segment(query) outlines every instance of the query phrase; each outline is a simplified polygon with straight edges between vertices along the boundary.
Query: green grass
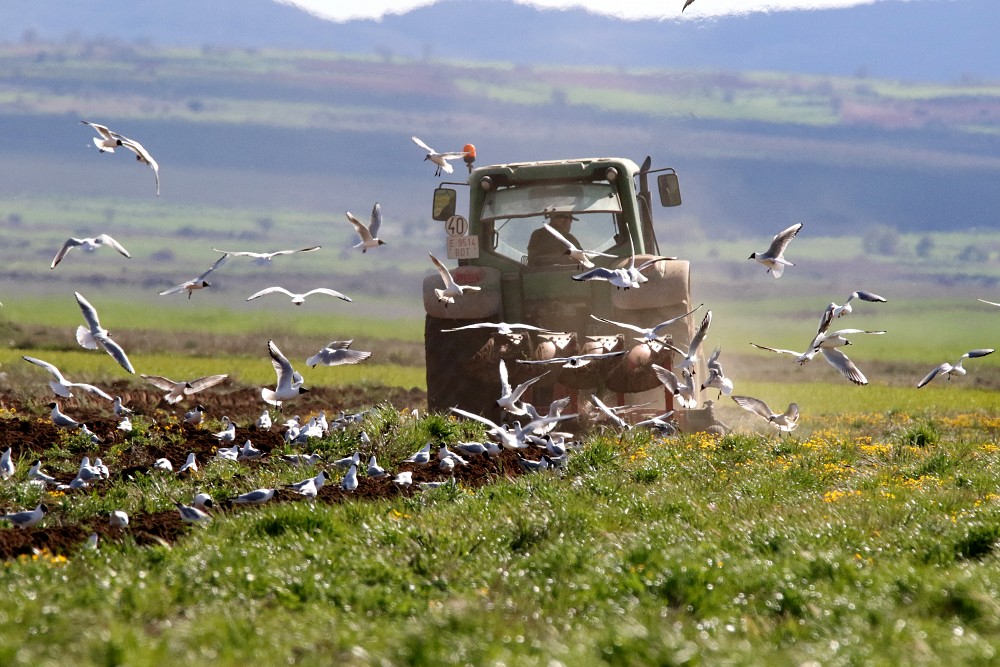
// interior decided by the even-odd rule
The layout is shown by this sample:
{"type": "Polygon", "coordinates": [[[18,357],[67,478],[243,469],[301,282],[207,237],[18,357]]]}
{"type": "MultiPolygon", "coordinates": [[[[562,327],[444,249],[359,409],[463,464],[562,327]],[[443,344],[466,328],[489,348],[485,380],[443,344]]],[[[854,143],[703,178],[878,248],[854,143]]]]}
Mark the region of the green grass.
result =
{"type": "MultiPolygon", "coordinates": [[[[713,664],[989,664],[1000,646],[1000,567],[996,554],[1000,532],[1000,503],[992,470],[1000,461],[996,408],[989,414],[921,418],[870,411],[831,417],[824,425],[785,437],[733,434],[721,439],[694,435],[660,441],[641,431],[621,438],[591,437],[564,476],[538,475],[471,491],[426,493],[410,500],[339,505],[286,504],[219,516],[169,548],[104,545],[96,552],[74,554],[67,563],[44,555],[0,566],[0,581],[9,602],[0,608],[0,662],[7,664],[279,664],[451,664],[586,665],[713,664]]],[[[125,496],[122,502],[162,506],[181,486],[125,496]]],[[[238,483],[247,487],[284,478],[266,465],[249,472],[238,483]]]]}

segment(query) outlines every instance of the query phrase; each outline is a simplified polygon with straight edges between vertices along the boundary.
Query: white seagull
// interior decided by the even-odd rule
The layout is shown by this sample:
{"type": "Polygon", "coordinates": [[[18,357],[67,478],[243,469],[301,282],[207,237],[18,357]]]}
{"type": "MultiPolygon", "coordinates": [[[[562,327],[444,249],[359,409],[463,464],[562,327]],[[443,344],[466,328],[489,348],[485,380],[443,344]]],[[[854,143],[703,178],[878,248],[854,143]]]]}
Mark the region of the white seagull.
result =
{"type": "Polygon", "coordinates": [[[349,221],[354,227],[360,239],[359,243],[353,246],[355,248],[361,248],[363,253],[372,248],[376,248],[381,245],[385,245],[385,241],[381,240],[378,235],[382,220],[382,214],[380,204],[376,202],[373,207],[370,219],[370,223],[367,227],[350,212],[346,212],[346,216],[349,221]]]}
{"type": "Polygon", "coordinates": [[[389,475],[382,467],[378,465],[377,460],[375,455],[372,455],[368,461],[367,472],[368,476],[374,479],[381,479],[389,475]]]}
{"type": "Polygon", "coordinates": [[[941,364],[928,373],[917,385],[918,388],[923,387],[938,376],[947,376],[950,381],[952,375],[958,375],[963,376],[967,374],[967,370],[963,366],[963,361],[967,358],[978,358],[986,356],[993,353],[995,349],[976,349],[963,354],[954,365],[946,362],[941,364]]]}
{"type": "Polygon", "coordinates": [[[109,516],[109,523],[112,527],[121,529],[127,527],[129,523],[129,516],[124,510],[113,510],[109,516]]]}
{"type": "Polygon", "coordinates": [[[87,251],[92,252],[98,248],[108,246],[114,249],[126,258],[131,258],[130,253],[116,240],[108,234],[102,234],[93,238],[70,238],[64,243],[51,262],[50,269],[54,269],[61,262],[71,249],[78,247],[82,247],[87,251]]]}
{"type": "Polygon", "coordinates": [[[196,426],[200,425],[203,420],[205,409],[201,404],[197,405],[191,410],[185,413],[183,417],[184,422],[196,426]]]}
{"type": "Polygon", "coordinates": [[[799,412],[797,403],[790,403],[788,407],[784,413],[774,413],[765,402],[759,399],[747,396],[732,396],[731,398],[742,408],[763,418],[775,426],[778,430],[788,432],[793,430],[798,426],[799,412]]]}
{"type": "Polygon", "coordinates": [[[462,296],[465,291],[480,291],[480,286],[462,285],[457,284],[448,268],[442,263],[432,254],[428,253],[444,284],[444,289],[435,288],[434,291],[438,301],[445,304],[454,303],[456,298],[462,296]]]}
{"type": "Polygon", "coordinates": [[[292,303],[298,306],[302,305],[307,297],[313,294],[322,294],[332,296],[348,302],[353,301],[349,297],[335,290],[328,288],[316,288],[300,294],[292,292],[280,286],[272,286],[261,290],[251,295],[245,300],[250,301],[262,296],[274,293],[280,293],[291,297],[292,303]]]}
{"type": "Polygon", "coordinates": [[[776,279],[781,277],[785,266],[795,266],[784,258],[783,253],[791,241],[803,227],[802,223],[797,223],[780,232],[774,236],[768,249],[762,253],[754,252],[747,259],[754,259],[767,267],[767,271],[776,279]]]}
{"type": "Polygon", "coordinates": [[[701,385],[702,390],[711,387],[719,390],[719,399],[723,394],[730,395],[733,389],[733,383],[731,379],[725,376],[719,358],[721,352],[721,348],[716,348],[711,355],[707,363],[708,373],[708,378],[701,385]]]}
{"type": "Polygon", "coordinates": [[[321,246],[318,245],[300,249],[281,250],[270,252],[236,251],[225,251],[213,247],[213,251],[223,253],[223,255],[242,256],[253,258],[262,264],[268,264],[277,256],[288,255],[298,253],[306,253],[315,251],[321,249],[321,246]]]}
{"type": "Polygon", "coordinates": [[[235,423],[231,421],[229,417],[224,415],[221,419],[222,429],[218,432],[211,435],[218,439],[220,443],[227,442],[234,442],[236,433],[236,427],[235,423]]]}
{"type": "Polygon", "coordinates": [[[142,378],[160,389],[168,392],[163,399],[168,403],[173,404],[178,403],[186,397],[219,384],[229,377],[226,374],[207,376],[187,381],[176,381],[160,376],[141,374],[142,378]]]}
{"type": "Polygon", "coordinates": [[[849,303],[856,298],[867,302],[884,303],[887,301],[885,298],[871,292],[860,290],[851,293],[843,305],[839,305],[832,303],[827,307],[832,309],[834,318],[850,314],[854,309],[849,303]]]}
{"type": "Polygon", "coordinates": [[[111,338],[111,334],[101,326],[96,309],[78,292],[74,292],[75,296],[87,325],[86,327],[82,325],[78,326],[76,333],[76,338],[81,347],[88,349],[96,349],[101,348],[113,358],[127,371],[134,374],[135,371],[124,350],[111,338]]]}
{"type": "Polygon", "coordinates": [[[307,366],[312,367],[318,365],[331,366],[360,363],[372,356],[372,352],[352,350],[348,349],[354,340],[332,341],[322,348],[315,354],[306,359],[307,366]]]}
{"type": "Polygon", "coordinates": [[[159,296],[165,296],[187,291],[188,297],[190,299],[194,291],[208,287],[212,285],[207,281],[207,277],[214,271],[223,265],[229,258],[229,254],[224,254],[207,270],[196,278],[185,282],[160,292],[159,296]]]}
{"type": "Polygon", "coordinates": [[[200,469],[196,460],[196,456],[195,452],[189,452],[187,456],[185,463],[178,469],[177,474],[183,474],[189,472],[196,472],[200,469]]]}
{"type": "Polygon", "coordinates": [[[156,195],[160,196],[159,168],[158,164],[144,147],[139,142],[119,135],[120,139],[120,145],[134,152],[138,161],[147,165],[153,170],[156,187],[156,195]]]}
{"type": "Polygon", "coordinates": [[[14,475],[16,468],[14,463],[11,458],[12,448],[8,447],[0,456],[0,479],[7,479],[14,475]]]}
{"type": "Polygon", "coordinates": [[[549,371],[543,373],[520,384],[513,389],[509,381],[508,370],[505,362],[502,358],[499,362],[499,370],[501,389],[501,395],[496,402],[502,409],[513,415],[522,415],[527,414],[521,401],[521,397],[527,390],[533,384],[546,375],[549,371]]]}
{"type": "Polygon", "coordinates": [[[356,464],[352,464],[341,483],[341,488],[346,491],[353,491],[357,489],[358,485],[357,466],[356,464]]]}
{"type": "Polygon", "coordinates": [[[47,405],[51,410],[51,419],[54,425],[61,428],[77,428],[82,424],[61,412],[58,402],[53,402],[47,405]]]}
{"type": "Polygon", "coordinates": [[[454,332],[466,330],[483,329],[495,329],[498,334],[510,336],[518,330],[545,332],[548,334],[549,330],[533,325],[518,323],[494,322],[480,322],[449,329],[443,329],[442,332],[454,332]]]}
{"type": "Polygon", "coordinates": [[[562,357],[555,357],[545,360],[523,360],[519,359],[517,363],[528,364],[539,364],[558,363],[565,368],[579,368],[587,365],[596,360],[610,358],[620,356],[626,354],[625,350],[601,353],[592,353],[562,357]]]}
{"type": "Polygon", "coordinates": [[[50,363],[39,359],[27,356],[22,356],[23,359],[44,369],[50,373],[55,379],[49,381],[49,385],[55,394],[64,398],[69,398],[73,397],[71,388],[76,387],[110,401],[114,399],[107,393],[95,386],[88,384],[71,382],[65,379],[65,378],[57,367],[50,363]]]}
{"type": "Polygon", "coordinates": [[[182,521],[188,523],[198,523],[212,520],[211,516],[201,509],[193,506],[185,505],[177,501],[173,501],[178,510],[182,521]]]}
{"type": "Polygon", "coordinates": [[[547,222],[543,225],[554,237],[566,246],[565,254],[567,254],[583,268],[591,269],[595,266],[591,260],[595,257],[601,257],[614,258],[616,255],[595,251],[589,251],[578,248],[578,247],[547,222]]]}
{"type": "Polygon", "coordinates": [[[412,454],[402,462],[414,463],[420,465],[429,464],[430,458],[431,442],[427,442],[423,448],[412,454]]]}
{"type": "Polygon", "coordinates": [[[49,508],[44,504],[40,503],[34,510],[11,513],[0,515],[1,518],[11,522],[17,527],[23,529],[31,528],[36,525],[43,519],[49,508]]]}
{"type": "Polygon", "coordinates": [[[636,340],[647,343],[659,341],[661,332],[672,324],[690,315],[699,309],[705,304],[702,304],[694,309],[677,317],[671,318],[649,328],[645,328],[632,324],[619,322],[591,314],[591,318],[639,333],[642,336],[636,340]]]}
{"type": "Polygon", "coordinates": [[[682,408],[693,408],[697,407],[697,400],[694,390],[693,376],[690,370],[686,368],[681,368],[681,373],[683,380],[679,379],[672,371],[656,364],[651,364],[652,369],[663,386],[675,397],[682,408]]]}
{"type": "Polygon", "coordinates": [[[281,402],[298,396],[309,391],[302,386],[303,382],[302,376],[294,371],[291,364],[271,339],[268,343],[268,350],[277,378],[276,389],[263,388],[260,393],[264,401],[271,405],[280,406],[281,402]]]}
{"type": "Polygon", "coordinates": [[[501,446],[507,449],[517,450],[529,447],[526,441],[528,430],[522,428],[519,422],[515,422],[513,431],[508,429],[506,425],[501,426],[490,420],[481,416],[452,406],[450,410],[455,413],[482,423],[488,427],[487,432],[498,440],[501,446]]]}
{"type": "Polygon", "coordinates": [[[100,136],[98,137],[93,137],[93,142],[102,154],[104,152],[114,153],[114,149],[122,145],[122,136],[103,125],[85,120],[80,120],[81,124],[85,124],[92,127],[100,136]]]}
{"type": "Polygon", "coordinates": [[[233,504],[256,505],[265,503],[273,498],[276,490],[272,488],[263,488],[242,494],[230,499],[233,504]]]}
{"type": "Polygon", "coordinates": [[[629,424],[617,414],[617,410],[623,409],[620,407],[613,409],[604,404],[597,396],[592,394],[590,397],[592,403],[597,409],[601,413],[613,423],[617,427],[624,430],[630,430],[629,424]]]}
{"type": "Polygon", "coordinates": [[[419,147],[427,152],[424,159],[432,161],[436,166],[435,177],[441,176],[442,171],[449,174],[453,173],[453,168],[449,160],[461,158],[465,157],[467,153],[462,151],[439,153],[430,147],[424,142],[416,136],[411,136],[411,140],[419,147]]]}

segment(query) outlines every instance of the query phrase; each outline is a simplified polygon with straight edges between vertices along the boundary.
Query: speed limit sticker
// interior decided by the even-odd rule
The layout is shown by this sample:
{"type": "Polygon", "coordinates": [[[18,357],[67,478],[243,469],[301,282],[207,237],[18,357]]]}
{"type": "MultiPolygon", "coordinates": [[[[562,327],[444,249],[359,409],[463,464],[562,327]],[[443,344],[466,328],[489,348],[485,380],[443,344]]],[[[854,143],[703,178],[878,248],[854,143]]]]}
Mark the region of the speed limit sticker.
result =
{"type": "Polygon", "coordinates": [[[468,234],[469,230],[469,224],[466,218],[460,215],[453,215],[447,219],[445,226],[448,236],[464,236],[468,234]]]}

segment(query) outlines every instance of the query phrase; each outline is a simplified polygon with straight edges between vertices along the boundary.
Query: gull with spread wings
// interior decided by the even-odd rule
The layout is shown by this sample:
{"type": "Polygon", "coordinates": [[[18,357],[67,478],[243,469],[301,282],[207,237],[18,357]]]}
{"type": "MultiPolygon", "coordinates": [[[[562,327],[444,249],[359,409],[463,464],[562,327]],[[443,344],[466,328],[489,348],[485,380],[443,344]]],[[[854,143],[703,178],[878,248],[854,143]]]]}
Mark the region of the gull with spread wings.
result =
{"type": "Polygon", "coordinates": [[[346,217],[353,226],[360,239],[359,243],[353,246],[355,248],[361,248],[363,254],[370,248],[376,248],[381,245],[385,245],[385,241],[381,240],[378,236],[382,221],[382,214],[380,204],[376,202],[373,207],[370,218],[370,224],[366,226],[350,212],[346,212],[346,217]]]}
{"type": "Polygon", "coordinates": [[[301,306],[307,297],[314,294],[321,294],[335,297],[348,302],[352,302],[352,299],[337,291],[329,288],[316,288],[300,294],[292,292],[280,286],[272,286],[261,290],[251,295],[245,300],[250,301],[259,297],[274,293],[284,294],[291,297],[293,305],[301,306]]]}
{"type": "Polygon", "coordinates": [[[269,252],[237,251],[224,251],[213,247],[213,251],[219,252],[225,255],[250,257],[256,260],[261,264],[268,264],[277,256],[289,255],[297,253],[307,253],[319,250],[322,246],[316,245],[305,248],[284,250],[269,252]]]}
{"type": "Polygon", "coordinates": [[[223,254],[210,268],[193,280],[187,281],[159,293],[160,296],[164,296],[187,291],[189,300],[194,291],[212,286],[206,279],[211,273],[221,267],[229,259],[229,254],[223,254]]]}
{"type": "Polygon", "coordinates": [[[411,140],[419,147],[427,152],[425,156],[424,160],[429,160],[436,165],[435,177],[439,177],[442,172],[450,174],[453,173],[453,167],[448,160],[463,158],[468,154],[464,151],[439,153],[430,147],[424,142],[416,136],[411,136],[411,140]]]}
{"type": "Polygon", "coordinates": [[[78,292],[74,292],[87,326],[79,325],[76,332],[76,339],[80,346],[89,349],[96,349],[101,348],[113,358],[127,371],[134,374],[135,371],[125,352],[118,343],[113,340],[109,332],[101,326],[96,309],[78,292]]]}
{"type": "Polygon", "coordinates": [[[66,240],[51,262],[50,268],[53,269],[63,260],[70,250],[74,248],[81,247],[91,253],[98,248],[106,246],[113,248],[122,255],[127,258],[131,258],[130,254],[119,242],[109,235],[105,234],[100,234],[99,236],[91,238],[70,238],[66,240]]]}
{"type": "Polygon", "coordinates": [[[161,389],[168,392],[163,399],[168,403],[173,404],[180,402],[186,397],[219,384],[229,377],[225,374],[207,376],[187,381],[177,381],[161,376],[141,374],[140,376],[148,382],[161,389]]]}
{"type": "Polygon", "coordinates": [[[785,259],[783,253],[792,240],[803,227],[802,223],[797,223],[780,232],[774,236],[767,251],[751,253],[748,259],[754,259],[767,267],[767,272],[777,279],[781,277],[786,266],[795,266],[785,259]]]}
{"type": "Polygon", "coordinates": [[[480,291],[480,286],[463,285],[459,285],[454,279],[449,269],[432,254],[428,253],[444,284],[444,289],[435,288],[434,292],[439,302],[445,303],[446,308],[448,303],[454,303],[456,298],[462,296],[465,291],[480,291]]]}

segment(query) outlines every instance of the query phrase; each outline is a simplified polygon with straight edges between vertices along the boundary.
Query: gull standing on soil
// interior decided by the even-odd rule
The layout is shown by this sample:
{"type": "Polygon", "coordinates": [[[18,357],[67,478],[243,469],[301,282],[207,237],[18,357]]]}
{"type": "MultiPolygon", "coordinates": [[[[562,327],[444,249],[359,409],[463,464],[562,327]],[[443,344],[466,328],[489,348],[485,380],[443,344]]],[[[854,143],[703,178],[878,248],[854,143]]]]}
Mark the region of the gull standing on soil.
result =
{"type": "Polygon", "coordinates": [[[351,492],[357,489],[358,485],[357,466],[356,464],[352,464],[343,479],[341,484],[341,488],[346,491],[351,492]]]}
{"type": "Polygon", "coordinates": [[[754,259],[767,267],[767,271],[776,279],[781,277],[786,266],[795,266],[785,259],[783,253],[791,241],[803,227],[802,223],[797,223],[780,232],[774,236],[768,249],[762,253],[754,252],[747,259],[754,259]]]}
{"type": "Polygon", "coordinates": [[[9,447],[0,456],[0,479],[7,479],[13,476],[16,470],[16,467],[11,457],[13,448],[9,447]]]}
{"type": "Polygon", "coordinates": [[[114,149],[122,145],[122,136],[103,125],[84,120],[80,120],[81,123],[92,127],[100,136],[92,138],[93,142],[102,154],[104,152],[114,153],[114,149]]]}
{"type": "Polygon", "coordinates": [[[401,486],[407,486],[412,484],[412,471],[405,471],[397,474],[392,482],[401,486]]]}
{"type": "Polygon", "coordinates": [[[372,352],[353,350],[348,349],[354,340],[332,341],[313,355],[306,359],[307,366],[314,367],[318,365],[331,366],[351,364],[357,364],[369,358],[372,352]]]}
{"type": "Polygon", "coordinates": [[[38,458],[30,468],[28,472],[28,478],[31,480],[38,480],[46,484],[51,484],[56,482],[55,478],[42,472],[41,468],[42,464],[41,460],[38,458]]]}
{"type": "Polygon", "coordinates": [[[427,152],[425,156],[424,161],[429,160],[436,165],[435,177],[439,177],[442,171],[449,174],[453,173],[453,167],[449,162],[449,160],[461,158],[465,157],[467,153],[462,151],[439,153],[430,147],[424,142],[416,136],[411,136],[411,140],[419,147],[427,152]]]}
{"type": "Polygon", "coordinates": [[[179,512],[181,520],[187,523],[197,523],[211,520],[211,516],[201,509],[197,508],[197,507],[185,505],[177,501],[173,501],[179,512]]]}
{"type": "Polygon", "coordinates": [[[129,516],[125,511],[119,510],[113,510],[109,516],[109,524],[114,528],[122,529],[128,526],[129,522],[129,516]]]}
{"type": "Polygon", "coordinates": [[[963,376],[967,374],[967,370],[963,366],[963,361],[967,358],[978,358],[986,356],[993,353],[995,349],[976,349],[963,354],[954,365],[946,362],[941,364],[928,373],[916,386],[921,388],[937,377],[940,376],[946,376],[950,380],[952,375],[956,375],[963,376]]]}
{"type": "Polygon", "coordinates": [[[116,417],[128,417],[134,413],[130,408],[125,407],[122,402],[122,398],[120,396],[116,396],[113,400],[113,412],[116,417]]]}
{"type": "Polygon", "coordinates": [[[196,426],[200,425],[203,421],[205,409],[202,405],[199,404],[189,411],[184,414],[183,418],[184,422],[196,426]]]}
{"type": "Polygon", "coordinates": [[[409,457],[403,460],[404,463],[414,463],[420,465],[429,464],[430,458],[431,443],[427,442],[424,447],[414,453],[409,457]]]}
{"type": "Polygon", "coordinates": [[[377,462],[376,457],[373,453],[368,462],[367,473],[370,478],[377,479],[387,478],[388,474],[377,462]]]}
{"type": "Polygon", "coordinates": [[[58,402],[53,402],[47,405],[51,410],[51,419],[54,425],[61,428],[75,428],[80,427],[81,423],[61,412],[58,402]]]}
{"type": "Polygon", "coordinates": [[[298,482],[286,485],[286,487],[302,495],[308,495],[311,490],[313,497],[324,485],[327,479],[325,472],[321,470],[317,475],[298,482]],[[304,489],[306,492],[302,493],[304,489]]]}
{"type": "Polygon", "coordinates": [[[742,408],[763,418],[776,427],[779,431],[790,432],[798,426],[799,412],[797,403],[790,403],[788,407],[784,413],[774,413],[765,402],[759,399],[747,396],[732,396],[731,398],[742,408]]]}
{"type": "Polygon", "coordinates": [[[263,454],[262,450],[255,448],[252,444],[251,440],[247,439],[242,447],[238,450],[237,459],[239,461],[253,460],[261,458],[263,454]]]}
{"type": "Polygon", "coordinates": [[[546,375],[549,371],[543,373],[520,384],[516,388],[512,388],[509,381],[508,370],[505,362],[502,358],[499,362],[499,370],[501,389],[501,397],[495,402],[505,411],[513,415],[523,415],[528,414],[520,400],[523,394],[536,382],[546,375]]]}
{"type": "Polygon", "coordinates": [[[302,386],[303,380],[302,376],[295,371],[290,363],[273,341],[269,339],[268,350],[277,378],[276,388],[272,390],[268,388],[262,388],[261,393],[263,400],[269,404],[280,407],[281,403],[286,400],[297,397],[309,391],[302,386]]]}
{"type": "Polygon", "coordinates": [[[126,433],[130,433],[133,429],[133,425],[129,416],[125,415],[126,416],[122,417],[117,426],[117,430],[120,430],[126,433]]]}
{"type": "Polygon", "coordinates": [[[303,293],[294,293],[280,286],[272,286],[261,290],[251,295],[245,300],[250,301],[262,296],[274,293],[284,294],[291,297],[293,305],[301,306],[307,297],[314,294],[322,294],[332,296],[348,302],[352,302],[351,298],[335,290],[328,288],[316,288],[303,293]]]}
{"type": "Polygon", "coordinates": [[[190,472],[196,472],[200,469],[196,460],[196,456],[195,452],[189,452],[185,463],[178,469],[177,474],[180,475],[190,472]]]}
{"type": "Polygon", "coordinates": [[[76,332],[76,340],[81,347],[94,350],[101,348],[121,365],[127,371],[134,374],[135,371],[124,350],[111,338],[111,334],[101,326],[96,309],[78,292],[74,292],[75,296],[84,318],[88,326],[79,325],[76,332]]]}
{"type": "Polygon", "coordinates": [[[50,269],[54,269],[61,262],[71,249],[78,247],[82,247],[91,253],[99,247],[108,246],[114,249],[126,258],[131,258],[130,253],[116,240],[108,234],[101,234],[93,238],[70,238],[64,243],[51,262],[50,269]]]}
{"type": "Polygon", "coordinates": [[[832,316],[836,318],[849,314],[854,310],[850,303],[853,299],[857,298],[864,301],[876,303],[884,303],[888,301],[885,298],[870,292],[862,290],[858,290],[851,293],[843,305],[839,305],[832,303],[827,307],[833,310],[832,316]]]}
{"type": "Polygon", "coordinates": [[[711,355],[707,363],[708,373],[708,378],[701,384],[701,389],[714,388],[719,390],[719,399],[723,394],[730,395],[733,389],[733,383],[731,379],[725,376],[719,358],[721,352],[721,348],[716,348],[711,355]]]}
{"type": "Polygon", "coordinates": [[[338,459],[332,462],[334,466],[345,470],[349,468],[353,465],[358,465],[360,462],[360,453],[356,451],[352,455],[338,459]]]}
{"type": "Polygon", "coordinates": [[[161,389],[168,392],[163,399],[168,403],[173,404],[178,403],[186,397],[219,384],[229,377],[226,374],[207,376],[187,381],[177,381],[161,376],[141,374],[140,376],[148,382],[161,389]]]}
{"type": "Polygon", "coordinates": [[[300,249],[281,250],[270,252],[236,251],[225,251],[213,247],[213,251],[223,253],[223,255],[242,256],[253,258],[261,264],[270,264],[274,257],[299,253],[306,253],[315,251],[321,249],[321,246],[318,245],[300,249]]]}
{"type": "Polygon", "coordinates": [[[221,419],[222,425],[222,430],[211,435],[220,441],[220,444],[226,442],[232,442],[235,440],[236,426],[230,419],[229,417],[224,415],[221,419]]]}
{"type": "Polygon", "coordinates": [[[160,196],[159,166],[148,151],[137,141],[119,135],[120,141],[120,145],[132,151],[136,156],[136,160],[147,165],[152,169],[154,176],[156,188],[156,196],[160,196]]]}
{"type": "Polygon", "coordinates": [[[153,469],[158,470],[165,472],[173,472],[173,466],[169,459],[164,457],[156,460],[153,465],[153,469]]]}
{"type": "Polygon", "coordinates": [[[314,466],[323,459],[320,454],[315,452],[312,454],[307,455],[303,454],[284,454],[280,457],[283,462],[298,466],[314,466]]]}
{"type": "Polygon", "coordinates": [[[266,408],[258,418],[256,422],[256,429],[266,431],[271,429],[272,425],[272,421],[268,410],[266,408]]]}
{"type": "Polygon", "coordinates": [[[359,243],[353,246],[355,248],[361,248],[363,253],[372,248],[376,248],[381,245],[385,245],[384,241],[378,238],[378,235],[382,220],[382,214],[380,204],[376,202],[371,212],[370,223],[367,227],[350,212],[346,212],[346,216],[349,221],[354,227],[360,239],[359,243]]]}
{"type": "Polygon", "coordinates": [[[265,503],[274,497],[276,490],[272,488],[263,488],[248,492],[229,499],[234,504],[253,505],[257,505],[265,503]]]}
{"type": "Polygon", "coordinates": [[[444,289],[435,288],[434,292],[439,302],[444,303],[446,308],[448,303],[455,304],[455,299],[462,296],[465,291],[481,291],[480,286],[462,285],[457,284],[448,268],[442,263],[432,254],[428,253],[431,260],[438,272],[444,284],[444,289]]]}
{"type": "Polygon", "coordinates": [[[34,510],[11,513],[0,515],[1,518],[11,522],[17,527],[23,529],[31,528],[36,525],[42,520],[49,509],[45,504],[39,503],[34,510]]]}
{"type": "Polygon", "coordinates": [[[165,296],[187,291],[189,300],[195,290],[211,287],[211,283],[206,280],[208,276],[228,261],[229,255],[224,253],[210,268],[196,278],[182,283],[163,291],[159,292],[159,296],[165,296]]]}
{"type": "Polygon", "coordinates": [[[613,258],[617,256],[611,254],[595,251],[589,251],[579,248],[573,243],[547,222],[542,225],[548,231],[558,240],[566,246],[565,254],[567,254],[583,268],[589,269],[595,266],[591,260],[595,257],[600,257],[613,258]]]}
{"type": "Polygon", "coordinates": [[[50,363],[39,359],[27,356],[22,356],[23,359],[44,369],[50,373],[55,379],[48,382],[49,386],[56,395],[65,398],[73,398],[71,388],[76,387],[110,401],[114,399],[108,394],[94,385],[71,382],[65,379],[65,378],[57,367],[50,363]]]}

